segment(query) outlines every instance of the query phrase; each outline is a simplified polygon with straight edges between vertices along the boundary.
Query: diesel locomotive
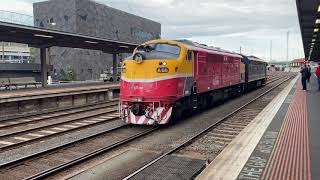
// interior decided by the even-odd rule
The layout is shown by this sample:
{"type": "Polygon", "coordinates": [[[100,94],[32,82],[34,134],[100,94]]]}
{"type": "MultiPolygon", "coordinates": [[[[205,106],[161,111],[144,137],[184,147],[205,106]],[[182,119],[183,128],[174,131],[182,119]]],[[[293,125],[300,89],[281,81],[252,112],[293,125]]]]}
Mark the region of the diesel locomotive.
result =
{"type": "Polygon", "coordinates": [[[246,56],[211,47],[186,40],[154,40],[145,43],[139,46],[134,50],[133,54],[122,63],[121,71],[120,104],[120,116],[126,123],[146,125],[166,124],[181,118],[182,114],[205,108],[225,99],[246,92],[248,89],[264,85],[266,81],[267,63],[253,56],[246,56]]]}

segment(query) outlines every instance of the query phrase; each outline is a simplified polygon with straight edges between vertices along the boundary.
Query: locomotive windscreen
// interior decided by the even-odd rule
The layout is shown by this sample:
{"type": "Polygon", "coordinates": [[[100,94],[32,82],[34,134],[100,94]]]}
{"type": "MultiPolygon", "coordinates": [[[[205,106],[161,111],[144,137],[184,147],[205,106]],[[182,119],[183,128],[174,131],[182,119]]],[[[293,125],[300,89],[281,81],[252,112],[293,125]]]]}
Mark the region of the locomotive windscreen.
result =
{"type": "Polygon", "coordinates": [[[164,59],[171,60],[175,60],[179,58],[181,49],[179,46],[171,44],[161,43],[158,43],[154,44],[149,44],[141,46],[139,46],[136,51],[144,55],[144,59],[147,60],[155,60],[164,59]]]}

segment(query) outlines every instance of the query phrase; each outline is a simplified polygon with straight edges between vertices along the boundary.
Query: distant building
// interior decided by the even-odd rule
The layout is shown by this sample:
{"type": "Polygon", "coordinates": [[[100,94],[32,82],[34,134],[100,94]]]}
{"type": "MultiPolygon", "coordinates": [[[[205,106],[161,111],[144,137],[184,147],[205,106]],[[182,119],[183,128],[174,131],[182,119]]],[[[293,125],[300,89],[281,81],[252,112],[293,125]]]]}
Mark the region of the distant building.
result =
{"type": "MultiPolygon", "coordinates": [[[[4,42],[0,42],[0,63],[30,63],[32,60],[30,52],[30,47],[29,49],[28,45],[16,43],[4,42]]],[[[0,10],[0,21],[5,22],[19,24],[32,26],[33,24],[33,17],[28,15],[13,12],[0,10]]]]}
{"type": "Polygon", "coordinates": [[[290,67],[299,67],[303,65],[304,63],[305,65],[306,59],[305,58],[301,58],[299,59],[294,59],[294,60],[290,62],[290,67]]]}
{"type": "MultiPolygon", "coordinates": [[[[133,43],[142,43],[149,40],[161,38],[161,24],[153,21],[124,12],[90,0],[51,0],[37,3],[34,3],[34,22],[36,26],[44,28],[76,33],[97,37],[133,43]]],[[[100,51],[77,49],[61,48],[55,47],[50,49],[49,56],[49,60],[54,69],[52,73],[53,79],[58,80],[64,79],[65,74],[69,72],[74,75],[73,80],[81,80],[98,79],[101,73],[111,67],[112,63],[112,55],[104,53],[100,51]]],[[[120,55],[120,59],[124,57],[126,55],[120,55]]]]}
{"type": "Polygon", "coordinates": [[[22,44],[5,42],[1,42],[0,45],[0,63],[30,63],[32,60],[30,52],[30,47],[29,49],[28,45],[22,44]]]}

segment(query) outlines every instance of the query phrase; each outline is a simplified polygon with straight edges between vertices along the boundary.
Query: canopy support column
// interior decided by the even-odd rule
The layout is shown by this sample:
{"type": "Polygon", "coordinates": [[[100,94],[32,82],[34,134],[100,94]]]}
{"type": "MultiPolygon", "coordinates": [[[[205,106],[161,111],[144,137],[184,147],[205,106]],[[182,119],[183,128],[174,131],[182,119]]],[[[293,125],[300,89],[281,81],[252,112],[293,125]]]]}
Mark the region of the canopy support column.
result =
{"type": "Polygon", "coordinates": [[[114,82],[116,82],[118,77],[117,74],[118,74],[117,63],[118,65],[117,58],[117,53],[113,53],[113,66],[112,64],[113,70],[113,78],[114,82]]]}
{"type": "Polygon", "coordinates": [[[47,85],[47,77],[48,79],[47,75],[48,73],[47,70],[48,72],[47,65],[47,57],[46,48],[40,48],[40,53],[41,69],[41,79],[42,87],[46,87],[47,85]]]}

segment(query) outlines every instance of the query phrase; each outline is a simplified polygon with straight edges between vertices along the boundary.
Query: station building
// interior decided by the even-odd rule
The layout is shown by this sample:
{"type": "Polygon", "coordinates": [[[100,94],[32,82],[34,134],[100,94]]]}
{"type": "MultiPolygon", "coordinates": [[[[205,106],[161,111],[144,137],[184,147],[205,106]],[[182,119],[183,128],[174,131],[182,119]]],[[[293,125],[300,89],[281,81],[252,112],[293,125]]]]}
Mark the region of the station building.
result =
{"type": "MultiPolygon", "coordinates": [[[[35,26],[43,28],[75,33],[85,35],[113,40],[139,44],[149,40],[161,38],[161,24],[154,21],[118,10],[90,0],[50,0],[45,2],[34,3],[34,22],[35,26]]],[[[54,80],[60,80],[65,78],[64,75],[70,73],[73,75],[72,80],[92,80],[99,79],[100,74],[112,66],[112,55],[100,51],[55,47],[49,49],[49,65],[53,65],[53,71],[51,75],[54,80]]],[[[126,55],[121,54],[117,57],[121,61],[126,55]]]]}
{"type": "Polygon", "coordinates": [[[301,58],[297,59],[294,59],[292,62],[291,60],[290,67],[300,67],[305,64],[306,60],[305,58],[301,58]]]}

